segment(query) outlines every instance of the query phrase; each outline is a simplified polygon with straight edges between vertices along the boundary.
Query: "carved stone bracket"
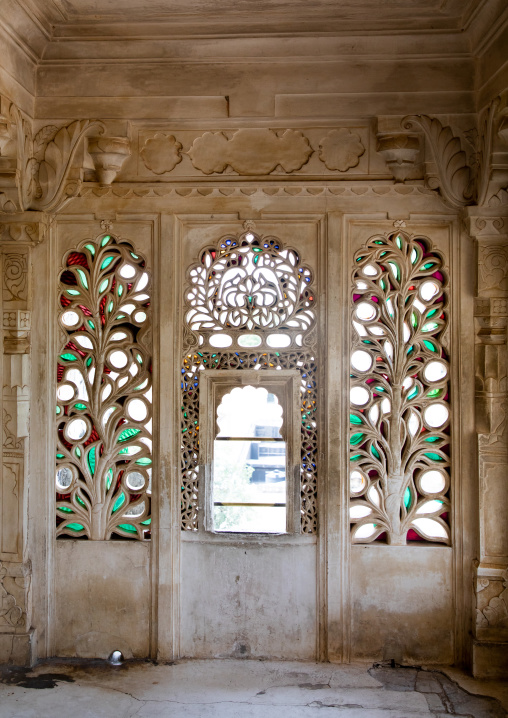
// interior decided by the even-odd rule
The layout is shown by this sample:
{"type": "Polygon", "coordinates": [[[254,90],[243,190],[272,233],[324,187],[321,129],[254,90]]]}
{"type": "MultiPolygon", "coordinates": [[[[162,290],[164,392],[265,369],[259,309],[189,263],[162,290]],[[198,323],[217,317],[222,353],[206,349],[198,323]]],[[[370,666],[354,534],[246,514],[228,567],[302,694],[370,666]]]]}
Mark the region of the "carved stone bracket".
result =
{"type": "Polygon", "coordinates": [[[377,151],[384,159],[396,182],[404,182],[405,180],[414,178],[416,173],[415,171],[420,153],[420,142],[418,134],[400,133],[396,134],[392,133],[388,134],[378,132],[377,137],[378,141],[377,146],[377,151]]]}

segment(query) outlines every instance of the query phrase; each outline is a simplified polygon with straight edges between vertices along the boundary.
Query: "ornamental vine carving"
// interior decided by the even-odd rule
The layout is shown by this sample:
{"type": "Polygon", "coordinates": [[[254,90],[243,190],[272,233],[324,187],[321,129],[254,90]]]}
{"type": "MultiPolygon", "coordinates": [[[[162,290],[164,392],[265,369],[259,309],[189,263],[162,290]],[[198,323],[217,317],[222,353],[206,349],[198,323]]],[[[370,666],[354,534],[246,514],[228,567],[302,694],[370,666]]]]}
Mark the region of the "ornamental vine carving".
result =
{"type": "MultiPolygon", "coordinates": [[[[477,628],[481,628],[485,629],[494,627],[508,629],[508,571],[505,571],[500,586],[501,590],[499,594],[492,597],[483,609],[477,608],[476,613],[477,620],[476,621],[477,628]]],[[[483,579],[482,584],[478,587],[477,594],[489,587],[491,582],[487,579],[483,579]]]]}
{"type": "Polygon", "coordinates": [[[60,276],[59,323],[65,337],[57,362],[57,452],[56,457],[57,535],[85,536],[94,540],[110,539],[112,532],[130,538],[145,539],[150,532],[151,456],[152,443],[151,432],[151,357],[148,336],[150,316],[150,279],[143,256],[134,250],[131,244],[110,233],[85,242],[77,249],[67,252],[60,276]]]}
{"type": "Polygon", "coordinates": [[[449,392],[448,385],[449,363],[441,340],[448,324],[447,307],[447,277],[442,256],[426,238],[399,232],[375,236],[355,255],[353,276],[350,437],[351,494],[350,514],[354,542],[372,541],[385,534],[388,544],[405,544],[409,532],[411,537],[446,543],[451,540],[447,518],[449,507],[449,392]]]}
{"type": "Polygon", "coordinates": [[[0,564],[0,626],[19,627],[24,625],[26,614],[22,607],[17,604],[16,597],[8,591],[5,585],[7,574],[7,569],[0,564]]]}

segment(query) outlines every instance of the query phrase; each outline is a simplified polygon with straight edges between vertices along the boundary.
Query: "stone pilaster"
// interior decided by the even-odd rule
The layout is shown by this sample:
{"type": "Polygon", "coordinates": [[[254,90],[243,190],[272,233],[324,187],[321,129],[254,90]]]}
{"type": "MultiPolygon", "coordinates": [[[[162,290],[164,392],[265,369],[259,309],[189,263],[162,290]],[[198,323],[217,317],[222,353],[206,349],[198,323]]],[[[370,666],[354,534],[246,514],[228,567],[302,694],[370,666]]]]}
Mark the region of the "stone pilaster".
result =
{"type": "Polygon", "coordinates": [[[32,279],[31,256],[32,247],[44,239],[48,228],[48,219],[43,213],[28,212],[23,214],[0,215],[0,254],[2,278],[1,302],[3,339],[1,368],[2,372],[1,410],[3,433],[0,484],[0,662],[27,665],[32,661],[33,631],[31,627],[31,562],[26,540],[27,528],[26,524],[29,477],[28,472],[30,407],[30,377],[31,283],[32,279]]]}
{"type": "Polygon", "coordinates": [[[475,303],[476,346],[475,351],[476,428],[478,436],[479,508],[479,546],[474,568],[474,585],[476,616],[474,623],[473,674],[479,677],[499,677],[508,671],[508,433],[507,425],[508,399],[507,369],[508,277],[508,218],[493,215],[492,211],[471,207],[468,212],[468,228],[477,245],[477,285],[475,303]]]}

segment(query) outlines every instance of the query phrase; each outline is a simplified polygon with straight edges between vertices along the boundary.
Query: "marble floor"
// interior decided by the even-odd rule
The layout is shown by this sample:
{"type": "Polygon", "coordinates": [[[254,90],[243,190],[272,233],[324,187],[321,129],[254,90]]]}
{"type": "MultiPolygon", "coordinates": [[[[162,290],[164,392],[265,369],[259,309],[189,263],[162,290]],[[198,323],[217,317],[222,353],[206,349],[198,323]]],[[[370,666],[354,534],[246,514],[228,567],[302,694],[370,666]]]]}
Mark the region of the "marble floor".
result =
{"type": "Polygon", "coordinates": [[[433,670],[386,665],[349,664],[344,665],[256,660],[183,660],[170,664],[156,665],[149,662],[126,662],[116,666],[104,661],[80,662],[54,660],[38,665],[34,670],[0,668],[0,718],[282,718],[411,718],[460,716],[471,718],[503,718],[508,706],[508,685],[488,681],[476,681],[455,669],[433,670]]]}

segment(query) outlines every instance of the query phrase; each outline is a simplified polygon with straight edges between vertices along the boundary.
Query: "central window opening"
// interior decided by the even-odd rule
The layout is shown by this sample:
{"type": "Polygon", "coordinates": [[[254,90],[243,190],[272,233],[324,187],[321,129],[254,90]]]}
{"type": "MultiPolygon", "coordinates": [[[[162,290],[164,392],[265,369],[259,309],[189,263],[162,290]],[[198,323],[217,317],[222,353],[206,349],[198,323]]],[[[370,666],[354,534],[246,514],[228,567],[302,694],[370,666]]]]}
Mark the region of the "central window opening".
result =
{"type": "Polygon", "coordinates": [[[261,387],[246,386],[235,388],[224,396],[217,410],[217,422],[219,430],[214,439],[213,462],[213,530],[220,532],[280,533],[286,532],[286,513],[287,475],[286,442],[281,433],[283,421],[283,410],[276,395],[261,387]]]}

